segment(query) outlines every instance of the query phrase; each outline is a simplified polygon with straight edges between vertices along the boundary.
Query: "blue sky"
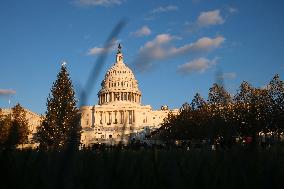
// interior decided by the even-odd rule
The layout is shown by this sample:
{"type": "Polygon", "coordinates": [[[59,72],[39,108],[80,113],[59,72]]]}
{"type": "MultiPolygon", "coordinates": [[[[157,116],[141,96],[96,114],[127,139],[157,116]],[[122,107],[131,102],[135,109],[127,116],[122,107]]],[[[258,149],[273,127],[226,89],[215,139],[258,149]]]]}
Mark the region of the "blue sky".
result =
{"type": "MultiPolygon", "coordinates": [[[[216,80],[216,75],[222,75],[226,89],[232,94],[236,93],[241,82],[245,80],[257,87],[265,86],[277,72],[284,78],[284,20],[284,2],[277,0],[241,0],[237,1],[221,0],[178,0],[174,1],[164,0],[52,0],[40,0],[0,0],[0,107],[9,107],[8,100],[11,99],[11,106],[18,102],[32,111],[43,114],[46,110],[46,101],[52,85],[60,68],[62,60],[66,60],[71,77],[76,90],[85,83],[100,53],[104,52],[103,45],[106,39],[113,28],[121,19],[126,19],[127,23],[113,44],[122,43],[125,61],[134,71],[142,93],[142,104],[150,104],[155,109],[166,103],[172,108],[179,108],[185,101],[190,102],[195,92],[200,92],[207,99],[208,90],[216,80]]],[[[97,104],[97,93],[106,71],[115,62],[115,48],[111,48],[106,62],[98,78],[98,82],[94,84],[94,89],[90,92],[89,105],[97,104]]]]}

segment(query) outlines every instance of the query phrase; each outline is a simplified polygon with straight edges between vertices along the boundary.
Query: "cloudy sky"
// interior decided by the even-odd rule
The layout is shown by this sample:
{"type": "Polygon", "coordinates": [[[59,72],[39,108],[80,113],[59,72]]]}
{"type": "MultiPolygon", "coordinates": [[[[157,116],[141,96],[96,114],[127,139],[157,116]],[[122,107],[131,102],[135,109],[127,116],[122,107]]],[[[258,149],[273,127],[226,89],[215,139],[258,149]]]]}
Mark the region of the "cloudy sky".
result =
{"type": "Polygon", "coordinates": [[[199,91],[203,97],[207,98],[208,90],[217,79],[221,77],[227,90],[232,94],[236,93],[240,83],[245,80],[257,87],[265,86],[274,75],[278,72],[283,80],[284,76],[284,11],[284,2],[277,0],[241,0],[237,1],[221,0],[154,0],[45,0],[0,0],[0,107],[9,107],[9,99],[12,107],[17,102],[37,113],[44,113],[46,109],[46,100],[63,60],[67,61],[67,65],[77,93],[86,82],[91,71],[101,53],[109,52],[105,64],[97,76],[98,81],[93,84],[94,88],[89,93],[90,97],[87,104],[92,105],[97,104],[97,93],[106,70],[115,62],[115,47],[105,49],[104,44],[114,27],[122,20],[126,23],[112,44],[116,47],[117,43],[122,43],[125,62],[134,70],[142,93],[142,104],[150,104],[155,110],[164,104],[168,104],[171,108],[179,108],[182,103],[191,101],[194,94],[199,91]]]}

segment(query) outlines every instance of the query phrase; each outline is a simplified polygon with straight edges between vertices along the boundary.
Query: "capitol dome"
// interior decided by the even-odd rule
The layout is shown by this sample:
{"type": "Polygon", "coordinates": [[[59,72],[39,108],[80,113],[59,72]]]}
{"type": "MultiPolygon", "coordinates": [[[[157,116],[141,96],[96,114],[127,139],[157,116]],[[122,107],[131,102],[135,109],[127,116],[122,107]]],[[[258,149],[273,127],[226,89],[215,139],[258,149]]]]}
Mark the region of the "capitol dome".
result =
{"type": "Polygon", "coordinates": [[[133,103],[140,104],[141,102],[141,93],[138,87],[138,83],[132,71],[128,66],[124,64],[123,59],[123,55],[122,53],[120,44],[119,43],[118,50],[116,56],[116,61],[114,64],[107,72],[104,79],[101,84],[102,87],[98,94],[99,101],[99,105],[114,103],[118,102],[133,103]]]}

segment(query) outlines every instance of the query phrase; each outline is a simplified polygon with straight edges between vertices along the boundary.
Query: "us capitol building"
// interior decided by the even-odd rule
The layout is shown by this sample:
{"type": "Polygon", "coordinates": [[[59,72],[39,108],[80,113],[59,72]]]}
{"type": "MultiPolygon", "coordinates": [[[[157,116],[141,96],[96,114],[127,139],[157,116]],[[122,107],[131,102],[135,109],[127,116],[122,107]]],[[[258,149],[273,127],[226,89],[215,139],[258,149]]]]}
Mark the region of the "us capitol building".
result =
{"type": "Polygon", "coordinates": [[[178,114],[178,109],[169,110],[167,106],[163,105],[160,110],[152,110],[151,105],[142,105],[141,100],[142,94],[138,86],[138,83],[131,69],[123,62],[123,54],[121,50],[121,46],[119,44],[116,56],[116,60],[114,64],[107,72],[104,79],[101,84],[101,88],[98,94],[98,105],[86,106],[81,107],[81,125],[82,127],[81,142],[86,145],[99,142],[111,142],[115,143],[119,141],[127,141],[132,136],[136,137],[148,131],[158,128],[170,111],[174,114],[178,114]]]}

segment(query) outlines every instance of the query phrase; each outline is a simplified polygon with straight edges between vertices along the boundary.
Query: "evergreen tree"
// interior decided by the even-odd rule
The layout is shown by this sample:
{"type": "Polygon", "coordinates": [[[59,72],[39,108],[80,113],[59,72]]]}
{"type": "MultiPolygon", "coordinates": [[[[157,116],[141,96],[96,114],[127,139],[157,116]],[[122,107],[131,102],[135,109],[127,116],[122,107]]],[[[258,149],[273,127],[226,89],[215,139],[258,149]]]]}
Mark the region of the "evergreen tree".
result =
{"type": "Polygon", "coordinates": [[[19,144],[23,144],[28,142],[29,129],[28,126],[28,121],[26,117],[26,112],[22,106],[18,103],[17,105],[12,108],[12,116],[13,120],[12,122],[12,126],[10,129],[10,133],[9,135],[15,139],[12,144],[14,145],[19,144]],[[17,134],[13,135],[13,132],[17,134]]]}
{"type": "Polygon", "coordinates": [[[51,96],[50,94],[47,100],[47,108],[46,115],[41,124],[38,130],[37,137],[40,143],[40,148],[57,150],[66,148],[72,145],[77,148],[80,141],[79,110],[77,109],[76,104],[75,95],[70,77],[69,76],[66,66],[62,63],[61,69],[57,76],[57,80],[53,84],[51,91],[51,96]]]}
{"type": "Polygon", "coordinates": [[[12,108],[11,113],[10,113],[6,115],[0,115],[0,126],[1,124],[0,131],[0,140],[1,146],[2,146],[7,149],[11,149],[16,147],[19,144],[23,144],[28,142],[29,129],[28,126],[28,121],[26,117],[26,112],[23,107],[22,108],[20,104],[18,104],[12,108]]]}

